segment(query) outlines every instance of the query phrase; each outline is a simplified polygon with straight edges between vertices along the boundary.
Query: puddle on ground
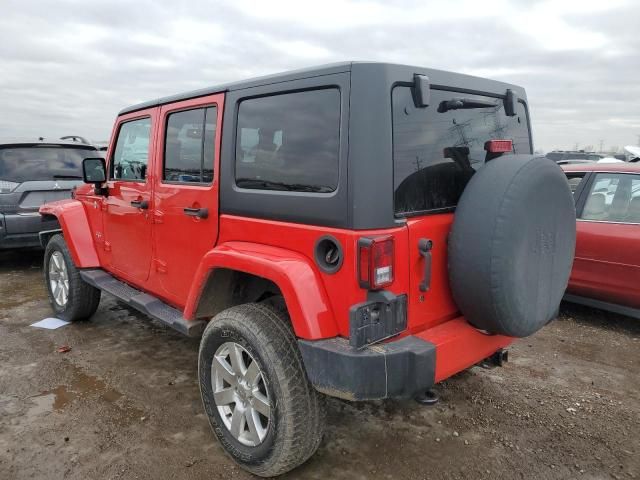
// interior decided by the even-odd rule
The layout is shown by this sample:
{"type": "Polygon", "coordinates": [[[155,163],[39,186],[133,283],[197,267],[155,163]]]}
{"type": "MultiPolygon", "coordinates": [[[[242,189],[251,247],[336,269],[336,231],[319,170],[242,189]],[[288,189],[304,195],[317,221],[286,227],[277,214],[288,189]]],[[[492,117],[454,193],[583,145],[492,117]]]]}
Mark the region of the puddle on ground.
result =
{"type": "Polygon", "coordinates": [[[0,280],[0,295],[2,295],[2,299],[1,309],[5,311],[10,309],[19,308],[25,308],[27,304],[34,302],[47,301],[47,293],[43,283],[39,278],[37,282],[32,278],[28,278],[15,281],[4,282],[0,280]]]}
{"type": "Polygon", "coordinates": [[[34,415],[38,415],[42,413],[54,411],[61,411],[75,400],[97,395],[101,399],[112,404],[122,397],[121,393],[113,389],[109,389],[103,381],[96,377],[88,375],[82,372],[76,367],[72,367],[76,372],[73,380],[70,385],[61,385],[51,390],[42,392],[41,394],[30,398],[36,405],[30,409],[29,414],[34,415]]]}
{"type": "Polygon", "coordinates": [[[51,412],[54,409],[53,406],[55,402],[55,395],[52,393],[44,393],[37,396],[31,397],[31,401],[35,404],[29,410],[27,414],[29,416],[37,416],[42,414],[51,412]]]}
{"type": "Polygon", "coordinates": [[[68,392],[65,386],[59,386],[49,392],[45,392],[38,397],[43,398],[52,398],[51,408],[54,410],[61,410],[65,408],[72,400],[75,396],[72,392],[68,392]]]}

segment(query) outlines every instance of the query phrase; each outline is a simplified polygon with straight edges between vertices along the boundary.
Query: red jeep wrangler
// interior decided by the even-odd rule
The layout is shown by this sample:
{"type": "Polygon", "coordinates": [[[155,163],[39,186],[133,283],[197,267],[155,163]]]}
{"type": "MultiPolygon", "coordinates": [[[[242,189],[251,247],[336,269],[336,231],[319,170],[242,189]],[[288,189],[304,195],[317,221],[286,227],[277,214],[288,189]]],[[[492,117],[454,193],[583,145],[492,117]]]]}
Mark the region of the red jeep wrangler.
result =
{"type": "Polygon", "coordinates": [[[575,241],[575,214],[572,196],[563,172],[550,159],[534,158],[525,92],[522,88],[484,79],[423,68],[375,63],[343,63],[239,82],[168,97],[126,108],[117,117],[106,161],[86,158],[83,171],[87,185],[77,189],[74,199],[47,204],[39,211],[60,221],[61,231],[41,239],[46,246],[44,269],[51,304],[57,315],[68,320],[86,319],[96,311],[102,290],[189,336],[201,336],[198,370],[202,399],[213,430],[228,453],[244,468],[260,476],[280,475],[302,463],[316,451],[323,433],[323,394],[353,400],[412,397],[508,346],[514,338],[530,335],[554,318],[569,277],[575,241]]]}

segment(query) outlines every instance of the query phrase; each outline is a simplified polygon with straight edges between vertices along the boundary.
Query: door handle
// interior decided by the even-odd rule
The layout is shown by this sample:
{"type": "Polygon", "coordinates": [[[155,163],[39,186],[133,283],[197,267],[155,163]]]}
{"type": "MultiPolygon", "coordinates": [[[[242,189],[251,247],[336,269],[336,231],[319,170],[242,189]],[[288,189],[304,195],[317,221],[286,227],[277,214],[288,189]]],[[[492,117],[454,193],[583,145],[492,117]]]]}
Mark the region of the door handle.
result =
{"type": "Polygon", "coordinates": [[[184,208],[183,211],[185,215],[197,217],[203,219],[209,218],[208,217],[208,209],[206,208],[184,208]]]}
{"type": "Polygon", "coordinates": [[[418,249],[420,254],[424,259],[425,263],[424,270],[424,276],[422,281],[419,286],[420,291],[425,292],[430,289],[432,256],[431,252],[433,245],[432,240],[421,238],[418,242],[418,249]]]}
{"type": "Polygon", "coordinates": [[[148,209],[149,207],[149,202],[146,200],[135,200],[130,202],[130,206],[141,209],[148,209]]]}

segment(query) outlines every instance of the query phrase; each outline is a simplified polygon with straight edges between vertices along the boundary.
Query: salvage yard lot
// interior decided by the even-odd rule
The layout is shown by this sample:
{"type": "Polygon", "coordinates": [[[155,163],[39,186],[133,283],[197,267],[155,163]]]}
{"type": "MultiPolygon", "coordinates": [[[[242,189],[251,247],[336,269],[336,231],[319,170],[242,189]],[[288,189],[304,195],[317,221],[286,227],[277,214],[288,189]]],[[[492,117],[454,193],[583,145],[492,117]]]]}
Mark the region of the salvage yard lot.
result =
{"type": "MultiPolygon", "coordinates": [[[[354,403],[329,399],[327,432],[320,450],[308,463],[282,478],[438,478],[465,479],[488,478],[640,478],[640,321],[577,306],[562,305],[561,318],[532,337],[518,341],[510,350],[510,362],[503,368],[488,370],[477,367],[454,377],[438,387],[442,400],[436,407],[423,407],[412,401],[354,403]]],[[[74,324],[52,331],[30,328],[29,324],[51,315],[41,275],[41,252],[4,252],[0,254],[0,479],[205,478],[252,478],[227,457],[211,433],[201,405],[196,373],[198,343],[147,319],[104,295],[99,310],[90,322],[74,324]],[[58,346],[70,345],[68,353],[57,353],[58,346]]]]}

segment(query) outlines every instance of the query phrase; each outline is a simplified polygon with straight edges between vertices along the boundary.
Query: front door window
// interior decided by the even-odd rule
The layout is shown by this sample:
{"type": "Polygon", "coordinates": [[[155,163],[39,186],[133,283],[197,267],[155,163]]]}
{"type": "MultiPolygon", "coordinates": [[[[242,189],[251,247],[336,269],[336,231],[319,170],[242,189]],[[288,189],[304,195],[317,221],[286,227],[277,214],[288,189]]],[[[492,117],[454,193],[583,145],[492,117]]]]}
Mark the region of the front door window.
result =
{"type": "Polygon", "coordinates": [[[149,143],[151,127],[151,119],[148,117],[124,123],[121,125],[113,157],[111,172],[111,178],[115,180],[134,181],[145,181],[149,157],[149,143]]]}

